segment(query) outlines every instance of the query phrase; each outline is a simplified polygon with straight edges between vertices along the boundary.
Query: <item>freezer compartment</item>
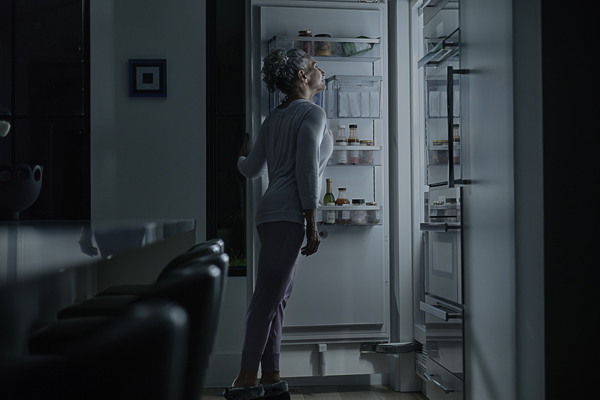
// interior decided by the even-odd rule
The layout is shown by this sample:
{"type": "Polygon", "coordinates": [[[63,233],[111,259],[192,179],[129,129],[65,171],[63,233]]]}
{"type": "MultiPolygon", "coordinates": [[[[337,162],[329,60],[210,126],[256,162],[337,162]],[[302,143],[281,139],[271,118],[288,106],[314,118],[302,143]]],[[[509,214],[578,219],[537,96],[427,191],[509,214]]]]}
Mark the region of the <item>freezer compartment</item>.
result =
{"type": "Polygon", "coordinates": [[[456,376],[446,370],[435,362],[428,359],[427,366],[427,372],[424,374],[427,380],[426,387],[426,395],[429,400],[464,400],[464,382],[456,376]]]}
{"type": "MultiPolygon", "coordinates": [[[[374,39],[361,37],[357,38],[312,37],[274,36],[269,41],[269,51],[280,48],[286,50],[294,48],[301,49],[312,55],[316,61],[348,61],[355,62],[360,61],[369,62],[373,62],[380,59],[380,39],[374,39]]],[[[313,36],[320,33],[313,32],[313,36]]]]}
{"type": "Polygon", "coordinates": [[[431,296],[426,296],[425,302],[420,302],[420,309],[425,312],[426,336],[426,345],[428,360],[427,369],[430,373],[430,360],[438,364],[461,380],[464,379],[463,368],[463,312],[462,307],[456,305],[431,296]]]}
{"type": "Polygon", "coordinates": [[[340,165],[351,166],[355,165],[372,166],[382,166],[381,154],[382,146],[334,146],[333,153],[328,162],[328,165],[340,165]]]}
{"type": "Polygon", "coordinates": [[[451,229],[457,227],[443,223],[439,224],[424,224],[420,227],[425,231],[425,264],[426,268],[425,281],[425,292],[462,305],[462,277],[461,256],[460,251],[461,245],[460,230],[456,229],[451,229]],[[440,226],[446,229],[439,229],[440,226]]]}
{"type": "MultiPolygon", "coordinates": [[[[442,189],[432,189],[428,192],[424,192],[424,214],[426,223],[433,223],[448,222],[452,229],[460,229],[462,217],[461,202],[461,187],[456,188],[442,189]]],[[[438,230],[436,229],[421,229],[424,230],[438,230]]]]}
{"type": "Polygon", "coordinates": [[[327,89],[325,93],[325,110],[329,119],[338,118],[357,118],[378,119],[382,119],[381,90],[382,76],[335,75],[326,79],[327,89]]]}

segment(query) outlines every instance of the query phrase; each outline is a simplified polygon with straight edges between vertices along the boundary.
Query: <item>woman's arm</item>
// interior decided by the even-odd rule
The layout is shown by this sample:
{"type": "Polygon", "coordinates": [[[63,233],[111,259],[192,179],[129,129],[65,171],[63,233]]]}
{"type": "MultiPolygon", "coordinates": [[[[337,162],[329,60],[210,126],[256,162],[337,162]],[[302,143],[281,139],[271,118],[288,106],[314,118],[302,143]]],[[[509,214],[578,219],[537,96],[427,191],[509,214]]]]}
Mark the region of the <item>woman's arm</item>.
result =
{"type": "Polygon", "coordinates": [[[255,179],[263,175],[267,165],[266,157],[266,153],[264,141],[264,136],[262,133],[262,126],[261,131],[254,145],[250,154],[248,154],[247,145],[249,139],[249,135],[247,132],[244,138],[243,143],[238,154],[237,167],[241,174],[250,179],[255,179]]]}
{"type": "Polygon", "coordinates": [[[308,256],[316,253],[320,244],[320,239],[316,223],[316,209],[304,209],[304,213],[307,224],[306,230],[306,234],[307,244],[301,250],[301,255],[308,256]]]}
{"type": "Polygon", "coordinates": [[[323,133],[325,131],[326,119],[324,111],[320,108],[315,107],[309,111],[302,122],[298,131],[296,161],[296,175],[300,200],[304,210],[317,208],[320,195],[319,186],[320,186],[319,177],[320,146],[323,133]]]}

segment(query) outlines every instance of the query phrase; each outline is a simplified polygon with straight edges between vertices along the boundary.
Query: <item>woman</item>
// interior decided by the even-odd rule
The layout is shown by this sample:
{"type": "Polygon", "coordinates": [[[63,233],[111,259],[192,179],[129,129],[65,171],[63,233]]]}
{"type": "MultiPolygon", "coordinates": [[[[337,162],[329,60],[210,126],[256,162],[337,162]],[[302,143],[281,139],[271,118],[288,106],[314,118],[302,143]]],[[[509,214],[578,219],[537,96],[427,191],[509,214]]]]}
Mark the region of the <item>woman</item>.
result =
{"type": "Polygon", "coordinates": [[[229,400],[249,400],[260,397],[287,395],[287,383],[279,378],[279,359],[283,312],[292,290],[298,254],[308,256],[317,252],[320,242],[316,222],[316,213],[324,169],[333,150],[333,142],[326,129],[326,118],[324,110],[310,101],[314,95],[325,90],[324,73],[311,56],[298,49],[286,51],[280,49],[272,51],[263,61],[262,77],[271,93],[278,89],[286,95],[285,101],[271,112],[262,124],[251,153],[247,155],[247,133],[239,153],[238,168],[243,175],[250,179],[259,178],[268,169],[269,185],[258,207],[256,217],[257,229],[261,242],[255,290],[247,314],[240,374],[223,394],[229,400]],[[263,372],[258,383],[258,371],[259,363],[263,372]],[[301,248],[305,236],[307,244],[301,248]]]}

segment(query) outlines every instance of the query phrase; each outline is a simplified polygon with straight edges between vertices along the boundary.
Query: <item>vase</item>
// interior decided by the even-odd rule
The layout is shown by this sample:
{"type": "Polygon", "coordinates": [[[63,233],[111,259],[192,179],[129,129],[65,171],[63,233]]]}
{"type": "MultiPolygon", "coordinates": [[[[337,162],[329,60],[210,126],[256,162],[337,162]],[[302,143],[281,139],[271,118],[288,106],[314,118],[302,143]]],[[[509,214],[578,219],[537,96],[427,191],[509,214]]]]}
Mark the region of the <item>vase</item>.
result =
{"type": "Polygon", "coordinates": [[[43,167],[39,165],[32,167],[26,164],[22,164],[14,168],[10,165],[4,164],[0,166],[0,220],[19,220],[20,212],[31,206],[37,199],[40,193],[42,183],[43,167]]]}

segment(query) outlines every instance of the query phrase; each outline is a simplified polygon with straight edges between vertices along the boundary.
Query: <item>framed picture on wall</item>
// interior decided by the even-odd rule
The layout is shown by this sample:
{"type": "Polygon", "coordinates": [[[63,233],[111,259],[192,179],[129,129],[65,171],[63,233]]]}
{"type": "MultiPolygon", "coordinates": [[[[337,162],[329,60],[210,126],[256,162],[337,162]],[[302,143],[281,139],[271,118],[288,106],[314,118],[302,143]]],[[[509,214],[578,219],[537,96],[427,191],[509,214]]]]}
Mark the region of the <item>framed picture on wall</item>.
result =
{"type": "Polygon", "coordinates": [[[129,59],[129,97],[167,97],[167,84],[166,59],[129,59]]]}

